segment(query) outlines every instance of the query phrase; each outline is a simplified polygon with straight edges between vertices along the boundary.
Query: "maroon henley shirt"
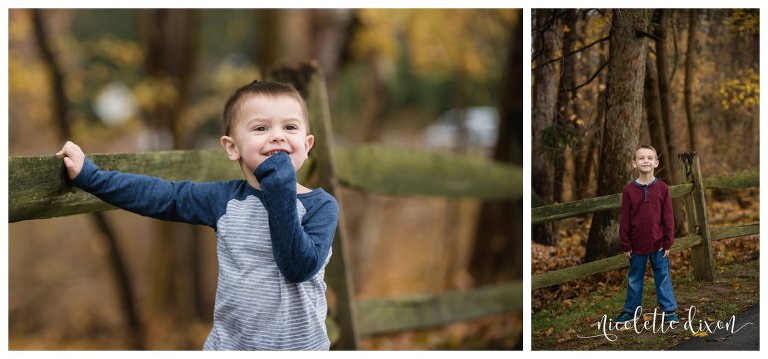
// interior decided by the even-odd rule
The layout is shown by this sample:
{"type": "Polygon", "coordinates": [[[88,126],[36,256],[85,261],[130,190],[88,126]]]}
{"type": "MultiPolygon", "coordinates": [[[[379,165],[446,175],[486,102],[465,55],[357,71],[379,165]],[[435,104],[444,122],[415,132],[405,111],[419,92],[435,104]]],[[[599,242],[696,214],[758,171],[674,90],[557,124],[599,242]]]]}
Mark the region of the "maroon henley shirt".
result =
{"type": "Polygon", "coordinates": [[[625,186],[622,198],[621,220],[620,225],[620,239],[622,251],[642,255],[650,254],[662,248],[668,250],[674,243],[674,218],[672,206],[672,198],[667,184],[657,178],[646,186],[634,180],[625,186]]]}

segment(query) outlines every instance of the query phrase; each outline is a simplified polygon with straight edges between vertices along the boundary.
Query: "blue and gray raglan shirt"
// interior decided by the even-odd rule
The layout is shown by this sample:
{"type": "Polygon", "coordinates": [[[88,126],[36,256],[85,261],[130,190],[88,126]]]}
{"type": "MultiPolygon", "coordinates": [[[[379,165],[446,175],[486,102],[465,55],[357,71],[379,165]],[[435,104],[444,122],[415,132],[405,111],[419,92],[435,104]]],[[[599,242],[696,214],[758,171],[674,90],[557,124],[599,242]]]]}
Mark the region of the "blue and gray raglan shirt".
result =
{"type": "Polygon", "coordinates": [[[216,231],[219,268],[212,329],[204,345],[204,350],[328,350],[330,345],[325,325],[327,306],[325,295],[324,268],[330,258],[332,241],[338,220],[338,205],[334,197],[321,189],[297,195],[295,173],[288,154],[279,153],[264,161],[254,172],[261,189],[255,189],[243,180],[197,183],[189,181],[166,181],[155,177],[101,170],[87,158],[80,173],[73,181],[75,185],[109,203],[128,211],[163,220],[208,225],[216,231]]]}

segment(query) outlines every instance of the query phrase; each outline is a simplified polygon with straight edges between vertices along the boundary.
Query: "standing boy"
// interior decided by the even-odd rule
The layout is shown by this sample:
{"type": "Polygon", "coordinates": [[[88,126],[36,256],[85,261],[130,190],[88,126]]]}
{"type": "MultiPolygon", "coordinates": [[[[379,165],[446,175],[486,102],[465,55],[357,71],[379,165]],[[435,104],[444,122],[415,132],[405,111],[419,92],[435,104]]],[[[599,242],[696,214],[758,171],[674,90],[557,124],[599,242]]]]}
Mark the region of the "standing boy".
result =
{"type": "Polygon", "coordinates": [[[296,182],[296,171],[301,167],[314,143],[314,137],[310,135],[305,101],[294,88],[283,83],[254,81],[236,91],[226,103],[223,115],[225,134],[220,141],[230,160],[238,161],[245,179],[197,184],[189,181],[170,182],[154,177],[101,170],[86,157],[77,145],[67,142],[58,154],[63,156],[68,175],[75,185],[120,208],[158,219],[208,225],[216,231],[219,268],[212,329],[204,345],[204,350],[329,350],[330,344],[325,325],[327,307],[323,274],[331,254],[331,245],[338,219],[338,205],[333,197],[321,189],[309,189],[296,182]]]}
{"type": "Polygon", "coordinates": [[[626,185],[622,197],[620,232],[621,249],[629,259],[628,284],[626,301],[621,314],[616,318],[614,322],[624,322],[635,319],[636,308],[641,307],[646,264],[650,260],[653,270],[658,305],[663,312],[664,322],[680,322],[677,313],[677,304],[675,300],[670,275],[668,253],[674,241],[674,221],[671,197],[667,184],[653,176],[659,164],[656,150],[650,145],[641,145],[636,149],[632,164],[639,173],[639,177],[626,185]]]}

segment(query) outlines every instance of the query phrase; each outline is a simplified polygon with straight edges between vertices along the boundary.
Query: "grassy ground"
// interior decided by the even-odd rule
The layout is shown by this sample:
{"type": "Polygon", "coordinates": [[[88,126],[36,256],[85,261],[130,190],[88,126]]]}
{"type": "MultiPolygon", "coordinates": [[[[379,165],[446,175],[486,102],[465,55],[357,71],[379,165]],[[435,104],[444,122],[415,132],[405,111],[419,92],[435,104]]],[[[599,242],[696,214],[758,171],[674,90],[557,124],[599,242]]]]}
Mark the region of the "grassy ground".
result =
{"type": "MultiPolygon", "coordinates": [[[[690,307],[695,307],[695,314],[692,323],[697,332],[701,320],[711,323],[730,320],[732,315],[736,315],[736,328],[739,324],[738,315],[745,309],[759,302],[759,257],[751,260],[718,266],[716,279],[712,284],[694,281],[692,272],[673,277],[673,284],[678,305],[681,323],[674,329],[661,333],[658,326],[656,334],[651,330],[645,330],[638,334],[634,329],[624,330],[609,330],[607,333],[617,335],[609,340],[604,336],[602,328],[598,329],[597,323],[606,314],[608,323],[619,314],[624,303],[626,292],[626,283],[622,286],[606,286],[587,295],[570,299],[553,301],[532,316],[532,350],[656,350],[665,349],[691,337],[693,332],[684,328],[690,307]]],[[[645,313],[652,313],[656,303],[655,292],[652,279],[646,279],[643,301],[645,313]]],[[[644,320],[652,321],[652,315],[645,315],[644,320]]],[[[626,277],[626,267],[621,272],[626,277]]]]}

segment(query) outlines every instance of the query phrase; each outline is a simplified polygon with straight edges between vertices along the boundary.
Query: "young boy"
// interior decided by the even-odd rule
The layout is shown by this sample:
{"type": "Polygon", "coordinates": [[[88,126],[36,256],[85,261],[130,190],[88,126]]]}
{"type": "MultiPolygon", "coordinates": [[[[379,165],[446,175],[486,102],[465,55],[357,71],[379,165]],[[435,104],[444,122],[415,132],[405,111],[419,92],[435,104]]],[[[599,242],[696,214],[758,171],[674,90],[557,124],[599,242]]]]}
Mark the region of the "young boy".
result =
{"type": "Polygon", "coordinates": [[[68,175],[75,185],[118,207],[143,215],[165,220],[208,225],[216,231],[219,270],[212,329],[204,345],[204,350],[329,350],[330,344],[325,325],[327,306],[325,295],[324,268],[330,259],[332,242],[338,219],[338,204],[331,195],[321,189],[309,189],[296,182],[296,171],[301,167],[314,143],[314,137],[309,134],[308,116],[304,100],[293,87],[281,83],[255,81],[236,91],[227,101],[223,115],[225,134],[220,141],[230,160],[239,162],[245,179],[197,184],[189,181],[170,182],[154,177],[101,170],[86,157],[77,145],[68,141],[57,155],[63,155],[68,175]]]}
{"type": "Polygon", "coordinates": [[[632,164],[639,172],[639,176],[625,187],[622,199],[620,230],[621,249],[629,259],[628,284],[626,301],[621,314],[616,318],[615,322],[625,322],[634,319],[637,308],[641,306],[646,265],[646,261],[650,260],[653,270],[658,305],[663,312],[663,322],[680,322],[677,313],[677,304],[675,300],[670,275],[668,253],[674,241],[674,221],[670,191],[666,183],[654,177],[654,172],[659,164],[656,151],[651,145],[641,145],[636,149],[632,164]]]}

